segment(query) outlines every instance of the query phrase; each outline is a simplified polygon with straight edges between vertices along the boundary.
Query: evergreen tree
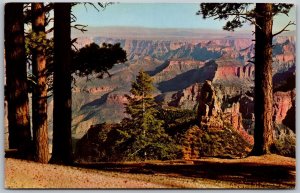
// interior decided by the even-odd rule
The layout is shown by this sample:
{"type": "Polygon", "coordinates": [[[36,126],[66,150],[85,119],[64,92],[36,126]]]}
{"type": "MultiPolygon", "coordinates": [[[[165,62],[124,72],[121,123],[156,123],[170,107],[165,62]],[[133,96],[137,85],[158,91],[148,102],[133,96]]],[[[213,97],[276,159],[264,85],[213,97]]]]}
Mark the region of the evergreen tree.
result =
{"type": "Polygon", "coordinates": [[[132,84],[132,88],[130,91],[130,95],[126,96],[129,102],[126,106],[126,113],[131,117],[123,119],[122,124],[122,130],[119,130],[122,136],[119,142],[120,146],[119,147],[122,152],[123,150],[123,155],[126,160],[165,159],[173,159],[175,156],[176,147],[173,145],[172,140],[166,133],[162,126],[165,121],[157,119],[158,115],[158,108],[152,94],[154,90],[154,87],[152,83],[152,79],[147,73],[142,70],[139,73],[136,79],[132,84]]]}
{"type": "Polygon", "coordinates": [[[288,22],[286,26],[276,33],[272,34],[273,20],[276,15],[281,14],[289,15],[288,14],[293,5],[281,3],[274,4],[270,3],[258,3],[253,6],[253,4],[245,3],[202,3],[197,14],[201,14],[205,18],[224,19],[228,21],[223,28],[224,30],[233,31],[237,28],[242,27],[244,23],[249,22],[255,26],[255,61],[250,61],[255,64],[255,121],[254,142],[254,146],[251,155],[261,155],[270,153],[273,146],[274,148],[273,133],[272,106],[273,101],[272,84],[272,41],[273,37],[280,34],[285,31],[287,27],[294,24],[292,21],[288,22]]]}
{"type": "Polygon", "coordinates": [[[54,3],[54,66],[53,89],[53,98],[54,102],[53,113],[53,145],[52,156],[50,162],[55,163],[72,164],[73,162],[72,144],[71,131],[71,122],[72,118],[71,109],[72,105],[71,82],[71,25],[70,27],[71,19],[71,3],[54,3]]]}
{"type": "Polygon", "coordinates": [[[6,78],[6,99],[8,103],[8,118],[9,140],[9,149],[17,149],[17,156],[24,158],[30,158],[32,151],[32,144],[30,126],[28,93],[26,59],[25,55],[24,26],[24,16],[23,11],[24,3],[7,3],[5,6],[5,32],[4,30],[5,45],[6,78]]]}
{"type": "MultiPolygon", "coordinates": [[[[33,140],[35,147],[35,160],[42,163],[47,163],[49,159],[48,138],[47,110],[47,87],[46,80],[47,82],[46,69],[46,50],[45,46],[40,42],[32,51],[32,70],[36,84],[33,85],[32,100],[32,118],[33,136],[33,140]]],[[[32,26],[33,32],[37,34],[41,42],[46,41],[45,26],[46,17],[45,16],[44,3],[32,3],[32,26]]]]}

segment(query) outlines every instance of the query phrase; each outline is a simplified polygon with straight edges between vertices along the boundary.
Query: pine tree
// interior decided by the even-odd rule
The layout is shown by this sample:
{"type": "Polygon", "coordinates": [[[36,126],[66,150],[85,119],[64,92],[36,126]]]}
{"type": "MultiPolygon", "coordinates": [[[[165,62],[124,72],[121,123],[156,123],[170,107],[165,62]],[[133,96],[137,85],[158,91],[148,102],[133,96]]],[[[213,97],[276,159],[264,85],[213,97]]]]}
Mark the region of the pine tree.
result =
{"type": "Polygon", "coordinates": [[[53,145],[52,156],[50,162],[55,163],[72,164],[73,162],[72,144],[71,131],[71,122],[72,118],[71,109],[72,105],[71,84],[71,28],[70,24],[71,20],[71,3],[54,3],[54,66],[53,89],[53,98],[54,102],[53,113],[53,145]]]}
{"type": "MultiPolygon", "coordinates": [[[[34,143],[35,147],[35,160],[42,163],[47,163],[49,159],[48,138],[47,110],[47,87],[46,80],[47,82],[46,69],[46,50],[45,46],[40,42],[32,51],[32,65],[33,73],[36,84],[33,85],[32,102],[32,109],[33,111],[32,116],[33,138],[34,143]]],[[[46,41],[45,26],[46,17],[45,16],[44,3],[32,3],[32,24],[33,32],[37,34],[41,41],[46,41]]]]}
{"type": "Polygon", "coordinates": [[[158,119],[158,107],[154,99],[152,94],[154,90],[154,87],[152,83],[152,79],[147,73],[142,70],[139,73],[136,79],[132,84],[132,88],[130,91],[130,95],[126,96],[129,102],[126,106],[126,113],[131,117],[123,119],[122,124],[122,130],[119,130],[123,137],[120,141],[120,146],[122,150],[123,147],[123,156],[128,160],[163,159],[171,159],[175,157],[174,151],[176,151],[176,147],[172,146],[172,141],[170,137],[166,134],[164,129],[162,126],[164,121],[158,119]]]}
{"type": "Polygon", "coordinates": [[[25,52],[24,29],[24,16],[23,11],[24,3],[7,3],[5,6],[5,32],[4,36],[5,40],[5,50],[6,72],[6,97],[8,104],[8,118],[9,140],[9,149],[17,149],[17,156],[24,158],[30,158],[32,153],[32,144],[30,127],[29,106],[28,94],[27,73],[25,52]]]}
{"type": "Polygon", "coordinates": [[[255,54],[254,61],[250,61],[255,64],[255,119],[254,142],[254,146],[251,155],[261,155],[270,153],[274,146],[273,135],[272,104],[273,103],[272,82],[272,39],[286,30],[287,26],[294,25],[292,21],[288,22],[286,26],[276,33],[272,34],[273,21],[275,16],[281,14],[287,15],[293,6],[292,4],[277,3],[258,3],[253,6],[253,4],[245,3],[200,3],[200,9],[197,14],[202,15],[204,19],[209,18],[228,20],[223,28],[224,30],[233,31],[237,28],[242,27],[244,23],[249,22],[255,26],[255,54]]]}

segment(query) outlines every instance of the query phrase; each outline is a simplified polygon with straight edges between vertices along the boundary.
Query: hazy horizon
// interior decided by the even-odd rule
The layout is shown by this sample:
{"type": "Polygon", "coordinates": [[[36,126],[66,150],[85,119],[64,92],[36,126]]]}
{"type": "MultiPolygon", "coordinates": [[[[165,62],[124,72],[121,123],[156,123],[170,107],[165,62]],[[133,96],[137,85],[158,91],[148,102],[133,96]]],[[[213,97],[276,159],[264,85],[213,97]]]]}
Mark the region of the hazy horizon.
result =
{"type": "MultiPolygon", "coordinates": [[[[216,30],[222,30],[222,28],[226,22],[226,20],[216,20],[212,18],[203,19],[201,15],[196,15],[196,13],[200,8],[199,3],[144,3],[116,3],[98,11],[91,6],[77,5],[72,8],[72,12],[77,18],[76,23],[86,25],[90,27],[130,27],[164,29],[194,29],[199,30],[203,29],[216,30]]],[[[274,18],[274,22],[273,31],[276,32],[283,28],[289,21],[296,21],[296,8],[293,7],[288,16],[281,14],[274,18]]],[[[253,25],[245,23],[243,27],[235,30],[238,31],[250,31],[254,29],[253,25]]],[[[297,26],[290,26],[288,30],[295,30],[297,26]]]]}
{"type": "MultiPolygon", "coordinates": [[[[179,39],[202,39],[213,38],[223,38],[227,37],[244,38],[251,38],[253,35],[252,31],[246,29],[238,31],[230,32],[225,30],[219,29],[216,30],[208,29],[180,28],[156,28],[133,26],[100,26],[96,27],[92,26],[88,26],[86,32],[82,32],[78,30],[72,29],[72,37],[94,37],[99,36],[99,37],[122,38],[127,38],[132,39],[130,38],[141,39],[164,39],[168,40],[179,39]]],[[[282,33],[281,36],[294,34],[296,33],[295,29],[287,32],[282,33]]]]}

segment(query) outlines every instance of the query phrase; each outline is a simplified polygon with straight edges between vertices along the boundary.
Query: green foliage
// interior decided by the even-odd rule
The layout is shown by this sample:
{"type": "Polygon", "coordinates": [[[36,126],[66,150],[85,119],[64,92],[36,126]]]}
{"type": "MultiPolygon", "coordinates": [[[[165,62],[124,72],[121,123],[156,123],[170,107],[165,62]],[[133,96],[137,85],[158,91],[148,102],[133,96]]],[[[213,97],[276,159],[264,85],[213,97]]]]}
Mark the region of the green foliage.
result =
{"type": "Polygon", "coordinates": [[[246,156],[251,149],[251,145],[244,140],[231,126],[218,130],[208,130],[202,129],[195,125],[189,127],[189,128],[185,133],[180,140],[179,140],[183,148],[184,158],[188,154],[190,154],[190,158],[209,157],[221,157],[225,158],[226,157],[231,158],[238,157],[242,157],[246,156]]]}
{"type": "Polygon", "coordinates": [[[164,121],[159,119],[158,120],[159,109],[152,95],[154,88],[151,77],[143,71],[140,71],[136,79],[132,84],[132,88],[130,91],[131,95],[126,96],[129,102],[126,106],[126,113],[131,117],[123,119],[122,124],[122,128],[118,130],[118,134],[120,137],[116,142],[116,150],[120,153],[123,160],[134,160],[157,159],[161,160],[168,159],[174,159],[179,151],[179,149],[169,135],[165,131],[163,127],[164,121]]]}
{"type": "Polygon", "coordinates": [[[234,15],[232,20],[227,22],[223,28],[224,29],[230,31],[234,31],[235,28],[239,28],[248,20],[242,15],[247,15],[247,18],[248,17],[254,13],[251,11],[247,11],[248,7],[252,4],[246,3],[201,3],[200,5],[200,9],[197,13],[199,16],[201,13],[204,19],[212,17],[216,19],[222,20],[220,19],[228,20],[229,16],[234,15]]]}
{"type": "Polygon", "coordinates": [[[170,136],[166,134],[164,130],[161,126],[161,121],[154,119],[149,119],[145,117],[144,120],[146,122],[134,123],[130,122],[126,123],[123,122],[122,130],[119,130],[119,133],[123,136],[117,142],[121,151],[123,160],[143,160],[150,159],[159,160],[172,159],[176,158],[179,151],[179,147],[175,143],[170,137],[170,136]]]}
{"type": "Polygon", "coordinates": [[[176,107],[169,107],[164,109],[162,108],[161,107],[160,112],[159,116],[161,120],[162,119],[168,124],[172,124],[182,122],[188,122],[192,121],[196,119],[196,112],[195,110],[185,109],[180,109],[176,107]]]}
{"type": "Polygon", "coordinates": [[[277,3],[279,4],[274,3],[273,8],[273,15],[282,14],[288,15],[288,14],[290,10],[294,5],[293,4],[281,3],[277,3]]]}
{"type": "Polygon", "coordinates": [[[283,155],[281,156],[294,157],[295,159],[296,153],[296,142],[295,137],[289,136],[284,137],[286,138],[282,138],[278,140],[275,140],[275,146],[278,152],[278,154],[283,155]]]}
{"type": "MultiPolygon", "coordinates": [[[[201,3],[200,5],[200,9],[197,13],[197,15],[202,15],[204,19],[208,18],[212,18],[221,20],[225,20],[227,21],[225,25],[223,28],[224,30],[233,31],[237,28],[239,28],[243,26],[245,22],[250,22],[250,24],[256,24],[255,19],[260,14],[256,12],[254,4],[246,3],[201,3]]],[[[279,4],[274,3],[272,7],[273,7],[273,16],[277,15],[278,14],[284,14],[288,15],[289,11],[293,6],[292,4],[278,3],[279,4]]]]}
{"type": "Polygon", "coordinates": [[[121,48],[119,43],[113,45],[109,44],[103,43],[101,47],[94,43],[90,43],[92,44],[87,45],[74,53],[72,64],[72,72],[79,76],[88,76],[92,74],[96,74],[99,78],[103,78],[104,73],[108,73],[108,70],[112,68],[116,63],[122,63],[127,61],[126,56],[126,52],[121,48]]]}
{"type": "Polygon", "coordinates": [[[276,153],[283,156],[294,157],[295,159],[296,153],[296,137],[295,133],[283,124],[275,124],[275,132],[277,132],[277,139],[274,140],[275,149],[275,153],[276,153]]]}
{"type": "MultiPolygon", "coordinates": [[[[78,50],[71,49],[72,64],[71,67],[71,73],[82,77],[85,76],[87,77],[95,74],[98,78],[102,78],[105,73],[108,73],[108,70],[112,68],[116,63],[122,63],[127,61],[126,55],[126,51],[121,48],[119,43],[113,45],[109,44],[103,43],[101,47],[94,43],[92,43],[78,50]]],[[[53,79],[52,74],[53,76],[54,59],[53,61],[54,51],[54,43],[53,39],[47,39],[45,33],[41,33],[37,34],[31,31],[26,34],[25,39],[25,46],[27,58],[28,65],[31,65],[32,50],[36,48],[40,49],[45,51],[47,68],[46,75],[47,73],[47,78],[48,90],[52,90],[53,79]]],[[[29,86],[32,87],[32,84],[35,84],[35,77],[31,74],[28,75],[29,82],[29,86]]]]}
{"type": "Polygon", "coordinates": [[[54,47],[54,43],[53,38],[49,39],[46,38],[46,33],[42,32],[38,33],[38,34],[32,31],[28,31],[30,32],[26,33],[25,40],[25,47],[27,59],[30,65],[31,63],[31,58],[33,49],[37,49],[45,51],[47,68],[47,73],[52,73],[53,71],[53,63],[54,47]]]}
{"type": "MultiPolygon", "coordinates": [[[[46,62],[47,68],[45,74],[46,72],[47,78],[47,83],[49,88],[52,88],[52,84],[53,64],[54,43],[53,39],[47,39],[46,37],[46,33],[42,32],[38,33],[38,34],[32,31],[29,31],[25,36],[25,48],[27,60],[27,64],[31,66],[32,55],[33,49],[37,49],[45,52],[46,58],[46,62]]],[[[35,78],[33,74],[29,73],[27,76],[29,81],[29,91],[31,91],[31,89],[36,82],[35,78]]]]}
{"type": "Polygon", "coordinates": [[[164,127],[167,133],[172,136],[177,140],[176,134],[178,136],[185,133],[188,128],[193,125],[196,124],[196,112],[195,110],[181,109],[174,107],[169,107],[165,109],[163,108],[159,109],[159,113],[158,115],[159,119],[164,120],[164,127]]]}
{"type": "MultiPolygon", "coordinates": [[[[27,56],[32,54],[32,50],[37,48],[38,49],[42,51],[52,50],[54,45],[53,39],[48,39],[46,38],[46,34],[45,32],[41,32],[37,33],[32,31],[30,31],[26,34],[25,39],[25,47],[27,56]]],[[[48,52],[44,53],[47,54],[48,52]]]]}
{"type": "Polygon", "coordinates": [[[220,19],[228,20],[229,16],[234,15],[232,20],[228,21],[227,22],[223,28],[225,30],[232,31],[236,28],[240,28],[247,21],[246,17],[242,16],[244,15],[248,17],[253,14],[251,11],[244,11],[252,4],[244,3],[245,4],[237,3],[202,3],[200,6],[201,10],[197,12],[198,15],[202,14],[204,19],[212,17],[216,19],[222,20],[220,19]]]}
{"type": "Polygon", "coordinates": [[[152,79],[147,73],[142,70],[139,74],[136,79],[137,80],[132,83],[132,87],[130,91],[131,95],[132,96],[126,95],[126,97],[129,102],[125,109],[126,109],[126,113],[131,116],[131,120],[134,121],[140,121],[145,122],[141,119],[146,118],[150,118],[156,117],[157,113],[158,113],[157,106],[152,95],[153,90],[154,92],[154,87],[152,83],[152,79]]]}
{"type": "Polygon", "coordinates": [[[92,126],[91,127],[87,132],[81,139],[77,141],[75,150],[75,154],[76,160],[81,161],[93,162],[94,161],[106,161],[110,160],[112,150],[111,147],[113,146],[108,144],[112,143],[110,142],[115,140],[117,136],[112,132],[120,127],[120,125],[116,124],[110,124],[102,123],[104,124],[100,124],[92,126]]]}

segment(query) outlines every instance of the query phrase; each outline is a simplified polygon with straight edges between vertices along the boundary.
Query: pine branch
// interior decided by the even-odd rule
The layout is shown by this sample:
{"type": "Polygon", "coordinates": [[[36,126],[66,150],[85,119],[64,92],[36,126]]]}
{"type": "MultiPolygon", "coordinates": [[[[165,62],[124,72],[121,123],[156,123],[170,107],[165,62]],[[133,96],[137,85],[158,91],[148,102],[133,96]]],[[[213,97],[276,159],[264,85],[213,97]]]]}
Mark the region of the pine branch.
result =
{"type": "Polygon", "coordinates": [[[295,22],[288,21],[290,22],[283,28],[278,32],[272,35],[272,37],[274,37],[282,33],[283,32],[288,31],[290,30],[286,30],[286,28],[292,25],[296,25],[295,22]]]}
{"type": "Polygon", "coordinates": [[[24,3],[23,9],[26,10],[31,10],[31,3],[24,3]]]}
{"type": "Polygon", "coordinates": [[[244,16],[242,16],[240,17],[248,21],[252,24],[256,26],[261,30],[262,30],[261,26],[260,26],[254,21],[244,16]]]}
{"type": "Polygon", "coordinates": [[[106,9],[107,6],[114,4],[114,2],[110,2],[102,3],[99,2],[95,5],[95,3],[85,2],[83,3],[87,12],[88,8],[87,10],[87,5],[89,5],[93,7],[96,11],[100,12],[100,10],[96,5],[98,5],[101,9],[102,7],[102,11],[106,9]]]}
{"type": "Polygon", "coordinates": [[[114,2],[105,2],[107,3],[102,4],[104,3],[98,3],[99,6],[103,8],[103,10],[108,6],[114,4],[114,2]]]}
{"type": "Polygon", "coordinates": [[[84,3],[85,6],[87,4],[91,6],[99,12],[100,10],[96,7],[94,3],[84,3]]]}
{"type": "Polygon", "coordinates": [[[255,64],[255,62],[251,60],[246,61],[253,64],[255,64]]]}
{"type": "Polygon", "coordinates": [[[71,47],[75,49],[74,50],[78,51],[77,47],[73,44],[70,44],[73,46],[71,47]]]}
{"type": "Polygon", "coordinates": [[[47,34],[52,32],[53,30],[54,32],[54,27],[53,27],[49,29],[45,32],[47,34]]]}
{"type": "Polygon", "coordinates": [[[111,79],[112,75],[113,74],[110,74],[108,70],[105,70],[105,73],[108,74],[108,75],[111,79]]]}
{"type": "Polygon", "coordinates": [[[80,31],[83,33],[88,30],[84,28],[88,27],[86,26],[88,25],[75,24],[76,25],[72,25],[71,27],[80,31]]]}
{"type": "Polygon", "coordinates": [[[54,3],[50,3],[48,4],[44,7],[44,11],[47,12],[49,12],[54,9],[54,3]]]}
{"type": "Polygon", "coordinates": [[[54,18],[49,18],[51,19],[46,19],[45,26],[47,26],[50,22],[54,22],[54,18]]]}
{"type": "Polygon", "coordinates": [[[71,14],[71,23],[76,22],[77,21],[77,17],[72,13],[71,14]]]}

